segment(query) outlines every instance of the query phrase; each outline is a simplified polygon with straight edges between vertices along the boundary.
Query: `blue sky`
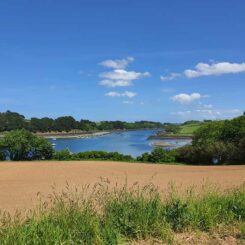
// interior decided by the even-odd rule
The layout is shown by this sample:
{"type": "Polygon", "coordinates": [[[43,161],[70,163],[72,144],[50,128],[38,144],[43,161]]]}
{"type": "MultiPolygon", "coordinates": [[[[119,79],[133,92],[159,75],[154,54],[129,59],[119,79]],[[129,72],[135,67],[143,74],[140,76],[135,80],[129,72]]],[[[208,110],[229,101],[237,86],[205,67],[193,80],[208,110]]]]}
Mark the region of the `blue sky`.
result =
{"type": "Polygon", "coordinates": [[[191,119],[210,119],[235,117],[244,111],[245,99],[245,0],[211,0],[201,1],[197,0],[123,0],[44,0],[40,1],[22,0],[8,0],[0,2],[0,111],[10,110],[19,112],[29,117],[72,115],[77,119],[84,118],[92,120],[147,120],[179,122],[191,119]]]}

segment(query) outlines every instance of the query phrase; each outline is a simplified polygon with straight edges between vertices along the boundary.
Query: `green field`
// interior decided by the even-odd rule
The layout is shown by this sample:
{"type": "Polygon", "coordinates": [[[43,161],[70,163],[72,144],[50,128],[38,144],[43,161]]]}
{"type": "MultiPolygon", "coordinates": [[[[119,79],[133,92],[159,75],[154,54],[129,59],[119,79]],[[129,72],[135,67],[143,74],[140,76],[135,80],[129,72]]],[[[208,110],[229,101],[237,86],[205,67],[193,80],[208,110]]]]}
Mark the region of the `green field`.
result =
{"type": "Polygon", "coordinates": [[[202,123],[194,123],[192,124],[188,124],[179,126],[178,134],[189,135],[193,135],[194,132],[201,127],[202,123]]]}

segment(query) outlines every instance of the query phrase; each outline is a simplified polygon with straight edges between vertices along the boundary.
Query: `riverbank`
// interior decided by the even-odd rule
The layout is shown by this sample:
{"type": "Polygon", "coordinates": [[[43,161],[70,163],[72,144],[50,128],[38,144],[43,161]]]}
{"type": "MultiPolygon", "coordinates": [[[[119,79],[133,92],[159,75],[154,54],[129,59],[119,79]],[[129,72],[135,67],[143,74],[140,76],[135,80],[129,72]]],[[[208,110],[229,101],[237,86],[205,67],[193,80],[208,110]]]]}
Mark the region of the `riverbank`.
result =
{"type": "MultiPolygon", "coordinates": [[[[154,128],[145,128],[141,129],[121,129],[115,130],[97,131],[86,131],[74,130],[70,132],[54,132],[56,131],[50,132],[40,132],[34,133],[35,135],[46,138],[50,139],[55,138],[63,139],[70,138],[70,139],[75,138],[87,138],[103,136],[108,134],[120,132],[140,131],[149,130],[157,130],[161,131],[164,129],[154,128]]],[[[7,133],[8,132],[3,132],[1,133],[0,134],[0,138],[3,138],[5,133],[7,133]]]]}
{"type": "Polygon", "coordinates": [[[167,133],[163,131],[159,131],[161,132],[157,132],[156,134],[149,137],[148,140],[165,140],[169,139],[174,140],[183,140],[181,139],[186,140],[192,140],[193,136],[192,134],[188,134],[172,133],[167,133]]]}
{"type": "Polygon", "coordinates": [[[103,136],[112,133],[108,131],[102,131],[100,132],[56,132],[40,133],[36,133],[37,136],[43,137],[49,139],[66,139],[71,138],[69,139],[76,138],[87,138],[103,136]]]}

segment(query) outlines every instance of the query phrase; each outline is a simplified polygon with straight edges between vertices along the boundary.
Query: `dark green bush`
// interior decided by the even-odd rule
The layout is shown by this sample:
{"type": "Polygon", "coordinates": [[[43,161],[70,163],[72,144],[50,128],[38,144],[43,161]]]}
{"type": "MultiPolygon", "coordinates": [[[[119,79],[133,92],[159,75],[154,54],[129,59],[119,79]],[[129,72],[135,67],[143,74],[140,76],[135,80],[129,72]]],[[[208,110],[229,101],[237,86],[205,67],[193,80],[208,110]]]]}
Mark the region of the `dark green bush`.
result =
{"type": "Polygon", "coordinates": [[[145,153],[141,155],[141,156],[137,158],[137,161],[143,162],[160,163],[172,163],[176,161],[176,151],[174,150],[168,150],[161,148],[157,147],[150,153],[145,153]]]}
{"type": "Polygon", "coordinates": [[[0,151],[0,161],[4,161],[5,160],[5,156],[4,152],[0,151]]]}
{"type": "Polygon", "coordinates": [[[56,160],[61,160],[59,161],[64,160],[72,160],[72,157],[73,155],[69,150],[65,149],[66,150],[56,151],[55,152],[53,155],[53,159],[56,160]]]}
{"type": "Polygon", "coordinates": [[[95,151],[89,151],[76,153],[72,153],[68,150],[62,150],[60,151],[56,151],[54,154],[53,159],[58,160],[103,160],[122,161],[132,161],[135,159],[129,155],[124,155],[117,152],[113,152],[95,151]]]}
{"type": "Polygon", "coordinates": [[[226,144],[222,142],[213,142],[215,143],[203,144],[199,144],[187,146],[182,147],[177,150],[178,154],[177,155],[177,161],[192,164],[202,164],[213,165],[217,164],[219,165],[227,163],[235,159],[231,159],[232,157],[232,152],[236,152],[236,150],[232,144],[226,144]]]}
{"type": "Polygon", "coordinates": [[[53,154],[53,149],[51,143],[47,140],[34,135],[30,132],[24,129],[19,129],[21,130],[14,130],[7,133],[4,136],[0,141],[0,146],[1,152],[3,152],[5,157],[10,158],[8,159],[16,161],[21,160],[38,160],[51,159],[53,154]]]}

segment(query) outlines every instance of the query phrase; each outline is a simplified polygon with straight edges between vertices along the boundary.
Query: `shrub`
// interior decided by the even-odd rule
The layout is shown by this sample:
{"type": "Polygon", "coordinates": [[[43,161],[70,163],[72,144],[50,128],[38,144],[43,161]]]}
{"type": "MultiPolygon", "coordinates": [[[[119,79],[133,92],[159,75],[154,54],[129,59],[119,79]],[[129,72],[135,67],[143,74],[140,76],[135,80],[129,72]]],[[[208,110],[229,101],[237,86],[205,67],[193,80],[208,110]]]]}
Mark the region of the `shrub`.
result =
{"type": "Polygon", "coordinates": [[[4,161],[5,160],[5,156],[4,152],[0,151],[0,161],[4,161]]]}
{"type": "Polygon", "coordinates": [[[142,162],[149,162],[150,160],[150,154],[146,152],[147,153],[143,153],[141,156],[137,157],[137,159],[135,160],[142,162]]]}
{"type": "Polygon", "coordinates": [[[172,163],[176,161],[176,151],[172,150],[167,150],[157,147],[159,148],[155,148],[151,153],[145,153],[141,155],[141,156],[137,158],[137,160],[143,162],[160,163],[172,163]]]}
{"type": "Polygon", "coordinates": [[[19,160],[33,160],[50,159],[52,158],[53,150],[51,143],[47,140],[43,138],[38,137],[34,135],[30,132],[24,129],[19,129],[21,130],[14,130],[7,133],[6,134],[3,138],[0,143],[2,151],[6,157],[7,156],[10,160],[18,161],[19,160]]]}
{"type": "Polygon", "coordinates": [[[66,150],[56,151],[55,152],[53,155],[53,159],[56,160],[61,160],[59,161],[64,160],[72,160],[72,154],[69,150],[65,149],[66,150]]]}
{"type": "Polygon", "coordinates": [[[227,161],[231,160],[231,152],[235,152],[232,144],[226,144],[222,142],[214,142],[216,143],[202,144],[198,144],[189,146],[185,146],[178,149],[177,160],[177,161],[192,164],[206,164],[210,165],[217,164],[222,164],[227,163],[227,161]]]}
{"type": "Polygon", "coordinates": [[[62,150],[60,151],[56,151],[53,157],[53,159],[58,160],[103,160],[122,161],[132,161],[135,159],[129,155],[124,155],[117,152],[113,152],[95,151],[89,151],[76,153],[72,153],[68,150],[62,150]]]}
{"type": "Polygon", "coordinates": [[[237,151],[238,158],[240,163],[245,163],[245,136],[244,138],[240,139],[238,147],[238,153],[237,151]]]}

